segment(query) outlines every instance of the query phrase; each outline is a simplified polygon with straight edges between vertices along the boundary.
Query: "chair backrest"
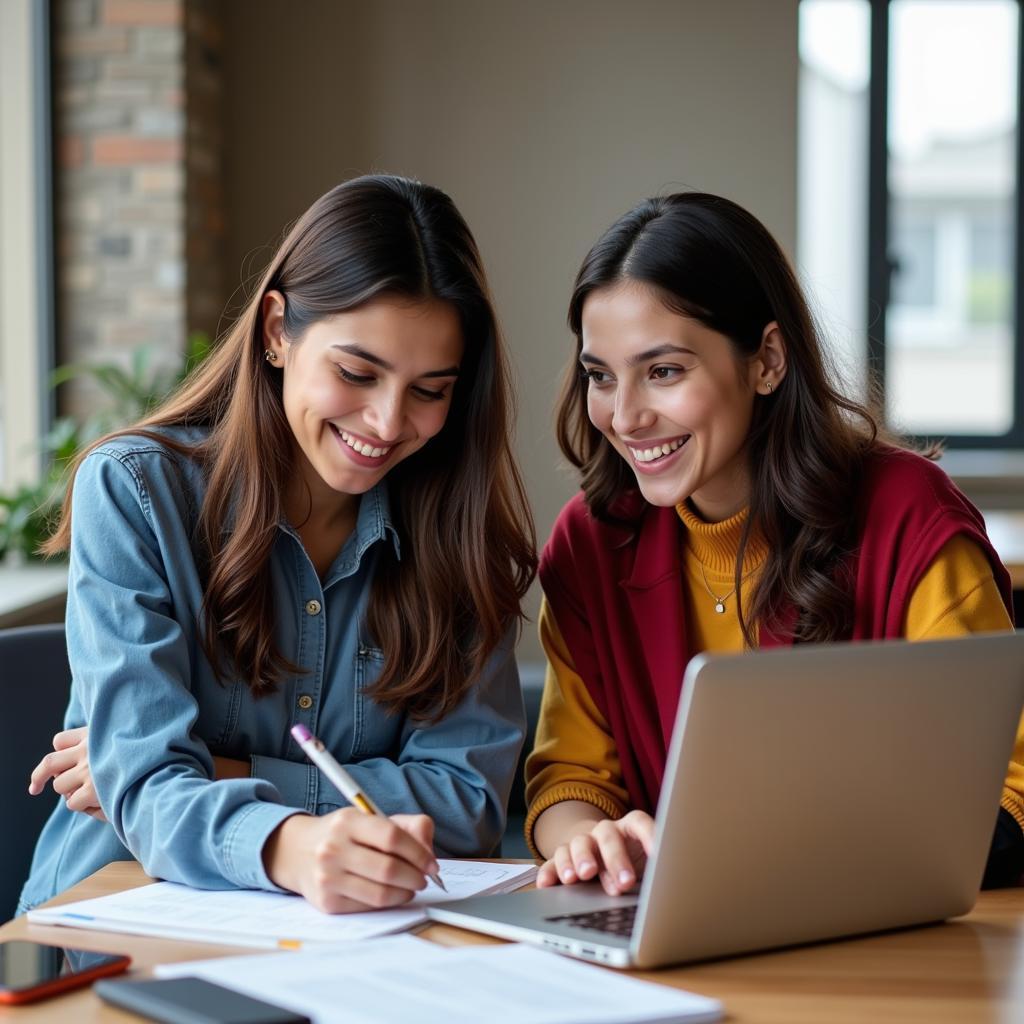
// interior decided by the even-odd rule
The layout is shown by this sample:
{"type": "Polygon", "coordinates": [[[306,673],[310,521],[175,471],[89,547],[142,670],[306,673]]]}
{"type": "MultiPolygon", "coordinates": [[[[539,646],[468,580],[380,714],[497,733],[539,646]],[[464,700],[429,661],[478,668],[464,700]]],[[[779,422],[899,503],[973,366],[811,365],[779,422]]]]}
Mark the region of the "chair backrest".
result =
{"type": "Polygon", "coordinates": [[[0,842],[0,922],[13,916],[21,888],[28,874],[36,840],[55,803],[52,790],[34,798],[27,793],[30,772],[40,758],[52,748],[52,736],[61,728],[68,699],[71,678],[63,624],[56,624],[0,630],[0,817],[5,837],[0,842]]]}
{"type": "Polygon", "coordinates": [[[500,845],[500,855],[504,857],[528,858],[532,855],[527,846],[523,832],[527,810],[525,799],[525,761],[533,747],[544,684],[545,668],[543,663],[525,663],[520,666],[520,676],[527,721],[526,737],[517,768],[509,803],[507,826],[500,845]]]}

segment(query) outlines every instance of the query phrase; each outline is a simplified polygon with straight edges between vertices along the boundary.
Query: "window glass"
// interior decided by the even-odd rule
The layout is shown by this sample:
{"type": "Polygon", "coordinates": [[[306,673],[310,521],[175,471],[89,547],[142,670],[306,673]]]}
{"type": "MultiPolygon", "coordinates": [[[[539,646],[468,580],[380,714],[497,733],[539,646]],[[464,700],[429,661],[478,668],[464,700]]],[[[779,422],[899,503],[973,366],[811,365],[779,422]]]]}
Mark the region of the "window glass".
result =
{"type": "Polygon", "coordinates": [[[866,342],[868,185],[868,93],[870,58],[870,6],[867,0],[802,0],[799,21],[798,206],[798,270],[840,375],[840,386],[853,397],[862,398],[867,362],[866,342]]]}
{"type": "Polygon", "coordinates": [[[891,288],[886,320],[886,413],[891,425],[910,434],[1000,435],[1013,425],[1014,329],[1013,319],[1015,158],[1017,123],[1018,4],[1012,0],[892,0],[890,6],[888,154],[889,160],[891,288]]]}

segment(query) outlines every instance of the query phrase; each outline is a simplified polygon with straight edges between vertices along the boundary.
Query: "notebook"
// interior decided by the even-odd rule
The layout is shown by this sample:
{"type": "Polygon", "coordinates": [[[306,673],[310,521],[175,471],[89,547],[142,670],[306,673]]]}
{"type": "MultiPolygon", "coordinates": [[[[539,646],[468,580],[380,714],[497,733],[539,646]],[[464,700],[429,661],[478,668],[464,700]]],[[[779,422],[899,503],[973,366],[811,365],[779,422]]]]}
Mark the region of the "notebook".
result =
{"type": "Polygon", "coordinates": [[[409,904],[391,909],[336,915],[324,914],[297,895],[250,890],[205,891],[172,882],[160,882],[97,898],[30,910],[27,918],[34,923],[242,946],[296,948],[304,944],[351,941],[405,930],[426,921],[426,907],[432,903],[478,895],[509,892],[533,881],[536,871],[535,865],[440,859],[439,863],[447,894],[431,883],[409,904]]]}
{"type": "Polygon", "coordinates": [[[617,966],[652,967],[942,920],[969,911],[979,889],[1024,699],[1024,633],[1001,633],[938,641],[811,645],[739,655],[700,655],[687,668],[657,811],[655,845],[639,894],[610,898],[594,883],[440,904],[429,909],[430,918],[617,966]]]}

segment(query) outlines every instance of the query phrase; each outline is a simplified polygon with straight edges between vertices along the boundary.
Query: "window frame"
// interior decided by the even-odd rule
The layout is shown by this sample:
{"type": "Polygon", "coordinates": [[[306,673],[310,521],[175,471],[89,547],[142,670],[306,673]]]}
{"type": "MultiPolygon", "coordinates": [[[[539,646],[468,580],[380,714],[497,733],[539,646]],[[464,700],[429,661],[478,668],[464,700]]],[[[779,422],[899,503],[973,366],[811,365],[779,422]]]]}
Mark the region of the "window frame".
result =
{"type": "Polygon", "coordinates": [[[1,19],[7,44],[17,56],[7,61],[1,79],[5,92],[4,115],[0,120],[0,150],[5,154],[0,171],[0,229],[5,233],[0,242],[0,385],[3,397],[3,490],[40,480],[45,468],[41,440],[53,422],[54,404],[49,381],[55,358],[55,304],[53,224],[53,161],[50,20],[51,0],[5,0],[1,19]]]}
{"type": "MultiPolygon", "coordinates": [[[[870,374],[883,396],[886,382],[887,315],[895,263],[889,249],[891,195],[889,187],[888,118],[889,92],[889,11],[891,0],[870,0],[870,67],[868,113],[868,147],[867,357],[870,374]]],[[[1018,7],[1017,121],[1015,163],[1013,272],[1014,292],[1013,303],[1012,352],[1014,376],[1013,401],[1013,422],[1009,431],[1003,435],[949,434],[938,436],[915,436],[914,440],[926,443],[939,439],[949,448],[992,449],[1024,449],[1024,291],[1020,275],[1024,267],[1024,152],[1024,15],[1022,0],[1016,0],[1018,7]]]]}

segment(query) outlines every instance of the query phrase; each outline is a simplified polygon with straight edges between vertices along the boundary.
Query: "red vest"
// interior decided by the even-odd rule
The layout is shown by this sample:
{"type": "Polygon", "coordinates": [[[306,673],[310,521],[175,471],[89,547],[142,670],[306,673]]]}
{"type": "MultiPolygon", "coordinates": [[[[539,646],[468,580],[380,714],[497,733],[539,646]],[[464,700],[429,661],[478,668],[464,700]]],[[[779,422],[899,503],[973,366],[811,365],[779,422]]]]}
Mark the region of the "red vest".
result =
{"type": "MultiPolygon", "coordinates": [[[[591,517],[581,492],[563,508],[543,553],[539,571],[542,587],[577,670],[612,731],[633,807],[655,812],[686,664],[696,652],[689,648],[681,556],[685,530],[675,509],[650,506],[633,492],[623,498],[623,507],[636,514],[636,528],[603,523],[591,517]]],[[[908,601],[918,582],[948,539],[963,533],[986,552],[1008,611],[1012,609],[1010,577],[987,539],[982,516],[935,463],[903,450],[884,449],[868,459],[859,514],[861,539],[850,565],[856,589],[852,640],[899,638],[908,601]]],[[[761,647],[790,643],[790,638],[762,634],[761,647]]]]}

